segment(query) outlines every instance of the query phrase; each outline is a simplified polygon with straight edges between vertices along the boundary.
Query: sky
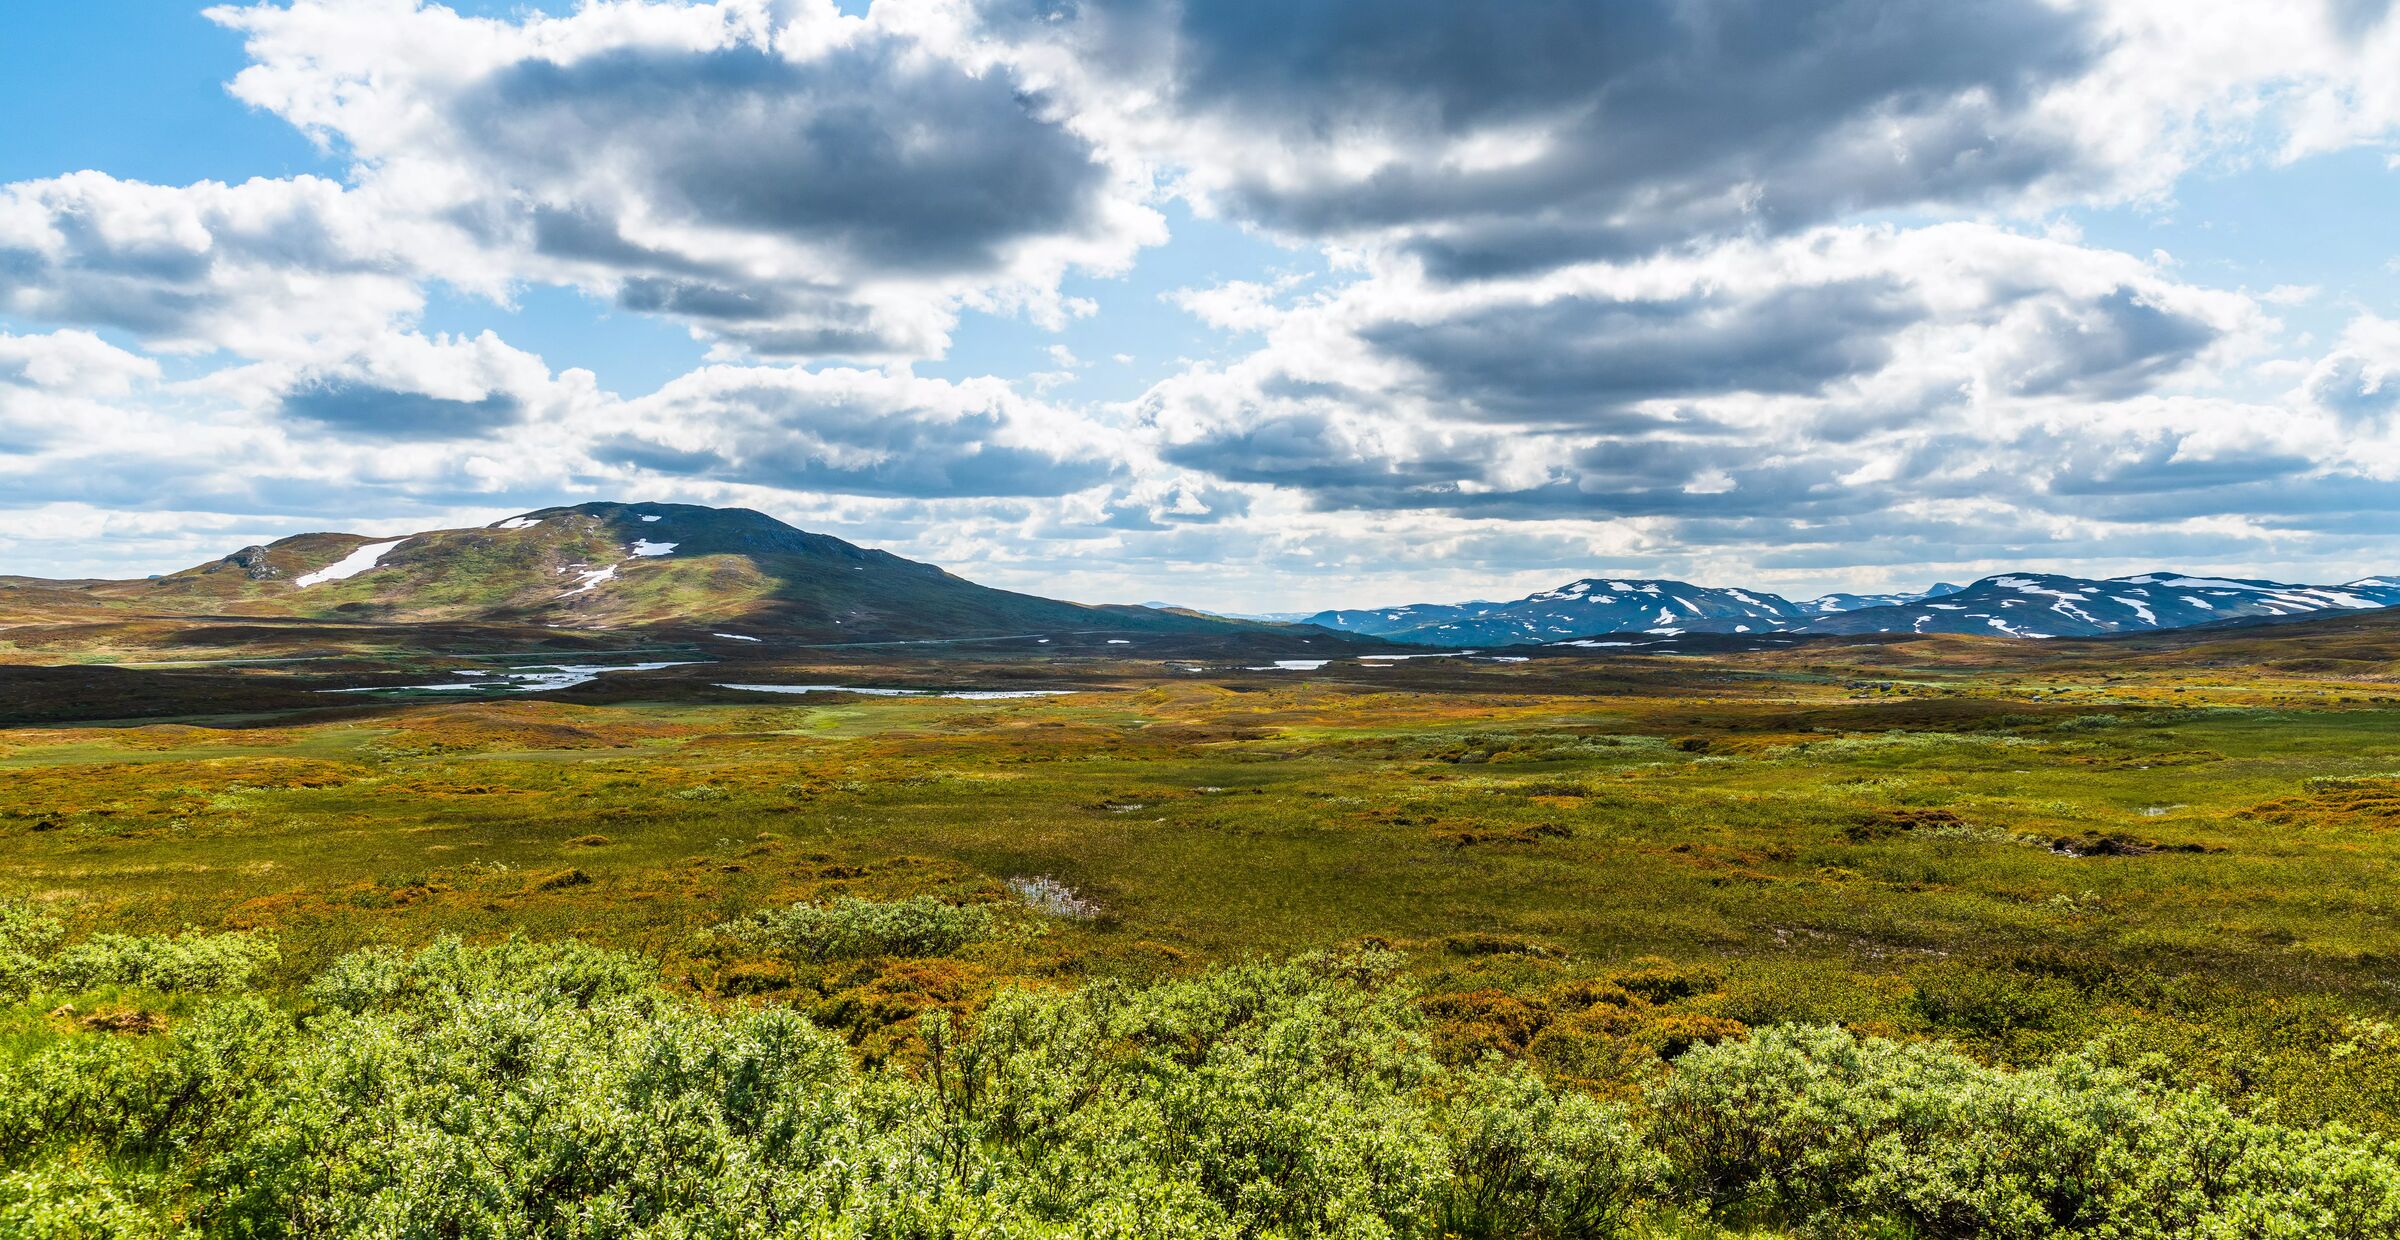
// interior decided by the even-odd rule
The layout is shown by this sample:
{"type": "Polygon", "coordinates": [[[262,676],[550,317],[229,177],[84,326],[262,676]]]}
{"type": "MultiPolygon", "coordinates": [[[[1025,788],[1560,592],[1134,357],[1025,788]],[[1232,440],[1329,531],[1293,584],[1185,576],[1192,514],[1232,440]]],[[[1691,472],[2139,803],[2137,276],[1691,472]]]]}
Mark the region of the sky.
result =
{"type": "Polygon", "coordinates": [[[1208,0],[628,0],[11,6],[0,38],[0,575],[138,577],[307,530],[397,535],[602,498],[740,505],[997,585],[1089,601],[1164,601],[1249,613],[1514,596],[1589,575],[1658,576],[1794,594],[1899,589],[2017,569],[2112,575],[2168,568],[2326,583],[2400,571],[2400,31],[2390,0],[1208,0]]]}

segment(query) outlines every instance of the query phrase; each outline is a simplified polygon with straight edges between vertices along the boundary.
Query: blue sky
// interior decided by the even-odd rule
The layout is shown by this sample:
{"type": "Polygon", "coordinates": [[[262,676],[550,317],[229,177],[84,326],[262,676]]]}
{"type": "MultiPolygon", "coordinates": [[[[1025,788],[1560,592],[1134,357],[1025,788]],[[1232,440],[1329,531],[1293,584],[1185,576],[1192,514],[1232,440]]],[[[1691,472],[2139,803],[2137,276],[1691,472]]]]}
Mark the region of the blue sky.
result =
{"type": "Polygon", "coordinates": [[[739,503],[1020,589],[1262,610],[1509,595],[1594,573],[1660,575],[1794,592],[1902,587],[2020,567],[2101,573],[2178,568],[2329,581],[2400,569],[2400,170],[2400,26],[2380,5],[2168,7],[2142,1],[1523,3],[1506,23],[1435,0],[1290,7],[1139,2],[632,0],[600,6],[321,0],[226,8],[130,0],[19,7],[0,33],[0,573],[134,576],[303,530],[406,531],[594,497],[739,503]]]}

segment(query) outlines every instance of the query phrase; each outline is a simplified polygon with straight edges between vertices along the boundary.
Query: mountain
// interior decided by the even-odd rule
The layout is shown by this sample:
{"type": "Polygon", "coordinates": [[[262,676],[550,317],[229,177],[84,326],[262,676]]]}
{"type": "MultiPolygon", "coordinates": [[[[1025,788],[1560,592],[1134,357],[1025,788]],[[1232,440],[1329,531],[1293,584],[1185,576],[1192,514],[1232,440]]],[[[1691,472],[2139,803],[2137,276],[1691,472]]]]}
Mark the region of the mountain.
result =
{"type": "Polygon", "coordinates": [[[1140,607],[1088,606],[980,586],[933,566],[795,528],[756,511],[675,504],[594,503],[532,511],[481,528],[435,530],[392,539],[316,532],[242,549],[212,563],[141,581],[54,582],[0,577],[0,614],[21,620],[99,620],[137,616],[279,617],[318,620],[529,624],[559,628],[697,627],[822,642],[913,640],[1067,632],[1227,634],[1262,631],[1259,625],[1140,607]]]}
{"type": "Polygon", "coordinates": [[[1589,578],[1510,602],[1428,604],[1321,612],[1307,618],[1309,624],[1403,643],[1454,646],[1492,646],[1561,642],[1623,633],[1810,634],[1933,633],[2038,637],[2091,636],[2241,620],[2400,606],[2400,578],[2371,577],[2332,587],[2158,572],[2105,580],[2036,573],[2002,574],[1961,587],[1944,581],[1921,593],[1825,595],[1798,603],[1771,592],[1697,586],[1680,581],[1589,578]]]}
{"type": "Polygon", "coordinates": [[[1207,608],[1193,607],[1166,601],[1152,600],[1143,602],[1140,606],[1158,610],[1185,612],[1234,620],[1279,624],[1305,624],[1312,612],[1243,613],[1207,608]]]}
{"type": "Polygon", "coordinates": [[[1803,612],[1812,615],[1829,615],[1877,607],[1898,606],[1955,593],[1963,588],[1958,585],[1940,581],[1924,592],[1875,594],[1832,593],[1796,603],[1803,612]]]}
{"type": "Polygon", "coordinates": [[[1479,601],[1460,604],[1416,604],[1376,609],[1330,610],[1307,616],[1302,622],[1338,631],[1389,637],[1438,624],[1470,620],[1506,604],[1479,601]]]}
{"type": "Polygon", "coordinates": [[[1414,644],[1468,646],[1540,643],[1615,632],[1681,633],[1686,632],[1750,633],[1796,628],[1808,620],[1809,614],[1790,601],[1772,593],[1705,587],[1673,580],[1589,578],[1510,602],[1445,605],[1425,604],[1372,610],[1323,612],[1309,618],[1308,624],[1414,644]]]}
{"type": "Polygon", "coordinates": [[[2368,578],[2337,587],[2294,585],[2263,580],[2199,577],[2166,571],[2101,580],[2049,574],[2019,573],[1988,577],[1952,593],[1908,603],[1846,611],[1813,619],[1800,629],[1810,633],[1929,633],[1997,635],[2034,638],[2083,636],[2177,628],[2226,621],[2400,606],[2400,584],[2386,578],[2368,578]]]}

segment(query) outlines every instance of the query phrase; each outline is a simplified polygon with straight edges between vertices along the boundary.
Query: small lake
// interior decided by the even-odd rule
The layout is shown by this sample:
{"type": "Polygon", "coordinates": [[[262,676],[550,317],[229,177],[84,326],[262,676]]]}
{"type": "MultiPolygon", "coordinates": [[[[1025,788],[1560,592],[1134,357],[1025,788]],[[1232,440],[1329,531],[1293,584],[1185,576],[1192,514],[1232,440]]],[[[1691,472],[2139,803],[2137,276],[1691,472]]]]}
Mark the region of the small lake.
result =
{"type": "Polygon", "coordinates": [[[937,690],[820,684],[799,685],[751,684],[718,684],[723,689],[782,694],[840,693],[893,697],[928,697],[967,700],[1004,700],[1066,695],[1077,690],[937,690]]]}

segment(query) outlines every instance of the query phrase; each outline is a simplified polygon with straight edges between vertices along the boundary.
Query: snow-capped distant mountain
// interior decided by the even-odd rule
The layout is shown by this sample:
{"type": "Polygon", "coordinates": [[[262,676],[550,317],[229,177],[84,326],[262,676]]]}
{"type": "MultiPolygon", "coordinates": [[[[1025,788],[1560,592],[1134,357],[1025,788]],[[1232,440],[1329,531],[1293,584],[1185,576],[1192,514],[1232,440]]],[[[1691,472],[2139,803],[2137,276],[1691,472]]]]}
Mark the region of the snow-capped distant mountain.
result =
{"type": "Polygon", "coordinates": [[[1775,593],[1704,587],[1673,580],[1589,578],[1513,601],[1415,605],[1380,609],[1324,612],[1309,618],[1308,623],[1418,644],[1462,646],[1536,643],[1613,632],[1766,632],[1798,627],[1810,614],[1775,593]]]}
{"type": "Polygon", "coordinates": [[[1926,591],[1878,594],[1833,593],[1798,602],[1796,606],[1810,615],[1830,615],[1876,607],[1899,606],[1959,592],[1962,586],[1939,581],[1926,591]]]}
{"type": "Polygon", "coordinates": [[[2084,636],[2180,627],[2221,621],[2400,606],[2400,577],[2367,577],[2339,586],[2315,586],[2162,572],[2104,580],[2040,573],[2005,573],[1962,586],[1939,582],[1925,592],[1877,595],[1836,593],[1797,603],[1766,591],[1703,587],[1673,580],[1589,578],[1510,602],[1428,604],[1321,612],[1306,618],[1306,623],[1413,644],[1471,646],[1555,643],[1616,633],[1879,633],[1968,634],[2036,638],[2084,636]]]}
{"type": "Polygon", "coordinates": [[[1915,602],[1823,615],[1802,626],[1802,632],[1968,634],[2042,638],[2092,635],[2182,627],[2221,621],[2400,606],[2400,583],[2387,578],[2367,578],[2341,586],[2313,586],[2158,572],[2101,580],[2048,574],[2016,573],[1984,578],[1956,592],[1915,602]]]}
{"type": "Polygon", "coordinates": [[[1472,619],[1507,604],[1479,601],[1459,604],[1416,604],[1384,608],[1332,610],[1316,613],[1305,618],[1306,623],[1337,630],[1386,637],[1433,625],[1472,619]]]}

